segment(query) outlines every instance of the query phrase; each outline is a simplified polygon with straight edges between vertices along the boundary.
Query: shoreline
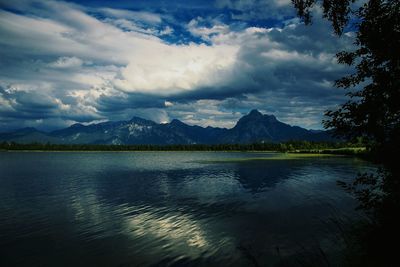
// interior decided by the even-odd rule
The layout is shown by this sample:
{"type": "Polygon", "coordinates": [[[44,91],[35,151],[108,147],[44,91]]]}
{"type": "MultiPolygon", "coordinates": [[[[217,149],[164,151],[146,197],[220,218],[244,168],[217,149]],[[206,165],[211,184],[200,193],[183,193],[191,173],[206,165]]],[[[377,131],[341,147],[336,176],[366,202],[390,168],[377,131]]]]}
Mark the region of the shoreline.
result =
{"type": "Polygon", "coordinates": [[[285,154],[298,157],[302,157],[335,156],[347,156],[354,157],[367,155],[367,151],[364,149],[354,149],[353,153],[348,150],[340,149],[313,150],[305,151],[306,150],[288,151],[259,150],[78,150],[56,150],[24,149],[18,150],[20,149],[0,149],[0,153],[15,153],[19,152],[26,153],[87,153],[150,153],[158,152],[156,153],[181,152],[183,153],[188,152],[209,152],[232,153],[249,153],[260,154],[264,153],[273,154],[285,154]]]}

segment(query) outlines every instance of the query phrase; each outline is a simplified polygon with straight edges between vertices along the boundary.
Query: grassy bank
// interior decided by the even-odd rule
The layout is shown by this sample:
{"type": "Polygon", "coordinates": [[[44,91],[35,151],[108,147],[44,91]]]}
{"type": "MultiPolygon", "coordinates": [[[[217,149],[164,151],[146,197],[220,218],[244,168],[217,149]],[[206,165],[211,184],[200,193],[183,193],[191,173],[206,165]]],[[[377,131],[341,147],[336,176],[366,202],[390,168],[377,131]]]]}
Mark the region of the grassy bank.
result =
{"type": "Polygon", "coordinates": [[[290,153],[309,154],[324,154],[343,155],[362,155],[367,154],[368,150],[364,147],[344,147],[342,148],[338,148],[318,149],[298,150],[288,151],[290,153]]]}

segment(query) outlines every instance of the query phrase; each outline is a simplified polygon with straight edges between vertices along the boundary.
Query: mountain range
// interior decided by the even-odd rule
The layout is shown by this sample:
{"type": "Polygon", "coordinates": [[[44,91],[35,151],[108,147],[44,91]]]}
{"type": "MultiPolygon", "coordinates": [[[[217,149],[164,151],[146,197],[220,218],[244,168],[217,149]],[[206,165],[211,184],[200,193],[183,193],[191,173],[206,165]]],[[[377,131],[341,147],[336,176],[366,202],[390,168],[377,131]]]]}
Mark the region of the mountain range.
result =
{"type": "Polygon", "coordinates": [[[37,142],[42,143],[65,144],[150,144],[159,145],[182,144],[243,144],[261,142],[281,142],[293,140],[318,141],[334,141],[328,131],[321,131],[309,130],[296,126],[292,126],[279,121],[275,116],[263,114],[257,110],[253,110],[249,113],[241,118],[232,129],[210,127],[192,126],[175,119],[169,123],[163,124],[159,124],[153,121],[135,117],[128,121],[112,121],[94,124],[84,125],[78,123],[66,128],[50,132],[46,132],[40,131],[34,128],[24,128],[12,132],[0,133],[0,141],[23,143],[30,143],[37,142]]]}

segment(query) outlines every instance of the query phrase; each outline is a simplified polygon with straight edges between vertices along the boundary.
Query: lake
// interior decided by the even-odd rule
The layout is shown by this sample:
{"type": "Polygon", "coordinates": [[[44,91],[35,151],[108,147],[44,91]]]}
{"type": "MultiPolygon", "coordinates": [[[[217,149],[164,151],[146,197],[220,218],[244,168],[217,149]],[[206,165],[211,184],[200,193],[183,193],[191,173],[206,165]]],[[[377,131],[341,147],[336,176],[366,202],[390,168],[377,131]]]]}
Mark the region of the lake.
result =
{"type": "Polygon", "coordinates": [[[374,166],[357,158],[333,156],[296,158],[274,153],[208,152],[0,152],[0,266],[286,266],[291,263],[325,266],[329,261],[332,267],[340,258],[341,242],[338,221],[353,220],[361,216],[353,210],[357,204],[353,198],[336,185],[336,180],[349,181],[361,172],[374,170],[374,166]]]}

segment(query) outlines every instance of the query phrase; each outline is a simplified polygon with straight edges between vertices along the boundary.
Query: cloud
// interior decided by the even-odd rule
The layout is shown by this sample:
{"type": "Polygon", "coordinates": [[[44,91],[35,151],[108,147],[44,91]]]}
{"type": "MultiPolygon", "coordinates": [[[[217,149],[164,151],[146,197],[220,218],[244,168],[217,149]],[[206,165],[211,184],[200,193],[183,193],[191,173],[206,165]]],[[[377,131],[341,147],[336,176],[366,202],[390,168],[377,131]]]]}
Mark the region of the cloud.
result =
{"type": "Polygon", "coordinates": [[[210,126],[217,127],[230,128],[234,126],[236,122],[242,115],[241,113],[236,111],[232,111],[232,109],[221,109],[221,104],[225,101],[215,100],[209,100],[203,99],[185,103],[181,103],[167,107],[167,111],[170,118],[178,118],[184,122],[190,125],[199,125],[205,127],[210,126]]]}
{"type": "Polygon", "coordinates": [[[190,33],[195,36],[197,36],[201,38],[206,41],[211,41],[211,37],[216,35],[223,34],[230,32],[229,26],[225,24],[221,23],[217,20],[216,20],[211,21],[212,26],[208,27],[205,25],[203,25],[211,22],[201,17],[196,17],[198,18],[193,19],[188,23],[187,28],[190,33]]]}
{"type": "Polygon", "coordinates": [[[86,7],[65,2],[24,0],[2,4],[0,11],[0,83],[0,127],[4,128],[11,118],[23,121],[25,125],[43,125],[49,122],[49,128],[79,121],[84,122],[112,119],[128,119],[134,114],[163,121],[172,118],[179,118],[188,123],[195,124],[231,127],[240,116],[253,108],[276,114],[285,121],[303,126],[319,128],[323,110],[336,105],[342,101],[342,92],[332,89],[332,82],[350,70],[335,63],[334,54],[339,50],[350,46],[353,38],[350,34],[338,40],[331,34],[329,25],[318,18],[311,27],[304,27],[297,19],[285,18],[294,12],[288,5],[288,1],[217,1],[216,6],[222,9],[226,8],[236,12],[234,20],[261,19],[255,10],[266,8],[270,11],[265,18],[281,18],[280,26],[263,27],[240,24],[236,21],[227,21],[220,16],[197,16],[184,21],[155,12],[126,10],[102,7],[86,7]],[[191,38],[186,44],[166,42],[167,37],[181,38],[182,32],[191,38]],[[183,25],[179,31],[175,26],[179,23],[183,25]]]}
{"type": "Polygon", "coordinates": [[[231,77],[228,76],[235,59],[235,54],[238,49],[237,47],[221,45],[217,46],[209,46],[202,44],[193,44],[186,46],[172,46],[161,44],[155,48],[158,53],[151,50],[145,50],[127,65],[121,72],[121,79],[114,80],[114,85],[121,90],[128,92],[141,92],[152,93],[162,95],[169,95],[196,89],[208,86],[217,86],[231,77]]]}
{"type": "MultiPolygon", "coordinates": [[[[15,50],[24,51],[30,51],[28,56],[50,56],[75,57],[104,64],[113,64],[122,66],[119,73],[119,77],[112,81],[117,88],[129,92],[158,92],[162,94],[176,93],[182,90],[189,90],[219,82],[223,77],[223,73],[232,63],[237,47],[220,45],[211,47],[203,44],[192,44],[180,46],[166,44],[157,37],[146,35],[136,32],[124,32],[105,21],[101,21],[84,13],[63,4],[63,16],[55,15],[52,19],[32,18],[3,11],[0,19],[4,22],[1,28],[2,36],[13,35],[15,38],[5,38],[3,44],[15,50]],[[34,26],[34,31],[29,30],[28,24],[34,26]],[[36,37],[40,35],[40,40],[36,37]]],[[[54,4],[45,7],[51,9],[55,8],[54,4]]]]}

